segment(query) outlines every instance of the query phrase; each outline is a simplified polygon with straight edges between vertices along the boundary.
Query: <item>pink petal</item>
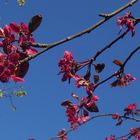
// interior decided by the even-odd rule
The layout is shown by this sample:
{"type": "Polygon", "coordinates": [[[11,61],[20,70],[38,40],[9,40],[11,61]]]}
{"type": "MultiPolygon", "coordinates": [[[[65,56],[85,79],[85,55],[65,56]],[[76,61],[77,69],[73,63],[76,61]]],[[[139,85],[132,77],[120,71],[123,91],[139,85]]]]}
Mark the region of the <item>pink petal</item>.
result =
{"type": "Polygon", "coordinates": [[[26,51],[27,54],[29,55],[33,55],[37,54],[38,51],[35,49],[31,48],[27,48],[26,51]]]}
{"type": "Polygon", "coordinates": [[[16,75],[11,75],[11,79],[16,82],[24,82],[24,79],[19,77],[14,76],[16,75]]]}
{"type": "Polygon", "coordinates": [[[10,22],[10,27],[13,32],[18,33],[20,32],[20,27],[17,23],[13,22],[11,24],[10,22]]]}
{"type": "Polygon", "coordinates": [[[22,31],[25,32],[29,32],[29,30],[26,24],[22,22],[20,26],[22,31]]]}
{"type": "Polygon", "coordinates": [[[11,31],[10,27],[7,25],[5,25],[4,29],[4,33],[6,36],[10,36],[9,35],[11,31]]]}

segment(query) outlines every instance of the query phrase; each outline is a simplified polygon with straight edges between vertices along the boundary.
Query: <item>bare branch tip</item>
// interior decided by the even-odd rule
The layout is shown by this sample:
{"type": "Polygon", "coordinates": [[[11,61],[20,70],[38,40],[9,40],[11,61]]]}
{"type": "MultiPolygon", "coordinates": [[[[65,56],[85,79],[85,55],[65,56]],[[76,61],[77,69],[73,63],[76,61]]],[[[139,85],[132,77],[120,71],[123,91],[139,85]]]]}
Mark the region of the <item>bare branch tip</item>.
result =
{"type": "Polygon", "coordinates": [[[110,16],[110,14],[101,13],[101,14],[98,15],[105,18],[111,17],[110,16]]]}

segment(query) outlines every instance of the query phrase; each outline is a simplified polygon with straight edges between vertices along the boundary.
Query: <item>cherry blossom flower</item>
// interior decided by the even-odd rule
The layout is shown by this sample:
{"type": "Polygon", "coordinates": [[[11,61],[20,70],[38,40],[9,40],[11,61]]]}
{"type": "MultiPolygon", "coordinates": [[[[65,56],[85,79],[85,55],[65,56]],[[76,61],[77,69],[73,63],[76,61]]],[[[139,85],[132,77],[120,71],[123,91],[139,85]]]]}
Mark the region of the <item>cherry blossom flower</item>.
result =
{"type": "Polygon", "coordinates": [[[105,139],[106,140],[115,140],[115,136],[112,136],[105,139]]]}
{"type": "Polygon", "coordinates": [[[127,32],[130,30],[132,34],[133,37],[135,33],[134,24],[133,16],[132,16],[131,12],[129,12],[125,14],[124,17],[118,17],[118,18],[117,22],[119,26],[120,24],[120,33],[122,30],[124,25],[127,29],[127,32]]]}
{"type": "Polygon", "coordinates": [[[96,106],[95,102],[99,99],[98,96],[89,96],[86,98],[87,97],[82,97],[80,105],[80,107],[84,107],[90,112],[98,112],[99,111],[97,106],[96,106]]]}
{"type": "Polygon", "coordinates": [[[89,81],[91,80],[86,80],[83,76],[82,78],[78,77],[74,79],[77,81],[76,82],[76,86],[77,88],[82,87],[84,87],[88,95],[92,95],[94,88],[94,84],[89,81]]]}
{"type": "Polygon", "coordinates": [[[25,81],[21,78],[17,76],[16,75],[16,65],[13,63],[17,63],[15,62],[16,60],[17,59],[13,57],[17,57],[17,55],[15,55],[11,58],[14,58],[12,59],[11,60],[15,59],[13,60],[15,61],[11,61],[7,59],[6,55],[5,55],[1,53],[0,56],[0,81],[3,82],[7,82],[11,79],[16,82],[21,82],[25,81]]]}
{"type": "Polygon", "coordinates": [[[72,52],[66,51],[64,53],[64,57],[61,59],[60,60],[58,64],[58,65],[60,68],[61,69],[59,73],[58,74],[64,73],[63,74],[62,81],[70,80],[71,78],[75,76],[78,64],[76,61],[74,61],[73,57],[71,53],[72,52]]]}
{"type": "Polygon", "coordinates": [[[13,22],[8,25],[6,25],[2,28],[0,28],[0,40],[1,38],[0,45],[1,49],[2,47],[3,52],[0,53],[0,81],[3,82],[7,82],[10,80],[12,80],[16,82],[23,82],[24,80],[23,78],[27,72],[29,67],[29,62],[26,62],[19,65],[19,61],[31,55],[35,55],[37,52],[37,50],[31,47],[27,44],[25,43],[32,43],[35,41],[30,32],[27,25],[24,23],[18,24],[14,22],[13,22]]]}
{"type": "Polygon", "coordinates": [[[126,138],[124,136],[120,139],[122,140],[126,140],[126,138]]]}
{"type": "Polygon", "coordinates": [[[120,117],[119,113],[116,113],[112,115],[112,119],[118,119],[120,117]]]}
{"type": "Polygon", "coordinates": [[[58,140],[67,140],[67,136],[66,131],[67,130],[63,129],[59,132],[58,131],[57,138],[58,136],[58,140]]]}
{"type": "Polygon", "coordinates": [[[5,25],[3,30],[1,27],[0,33],[3,38],[2,42],[0,44],[1,47],[3,47],[4,52],[7,54],[11,53],[14,48],[15,51],[15,49],[19,51],[19,50],[24,52],[28,55],[33,55],[37,53],[37,50],[34,49],[28,45],[24,45],[27,43],[25,42],[32,43],[35,41],[26,24],[22,22],[19,26],[17,23],[13,22],[11,23],[9,24],[11,25],[5,25]],[[18,48],[14,47],[14,42],[18,42],[18,48]]]}
{"type": "Polygon", "coordinates": [[[116,126],[121,125],[123,121],[122,117],[118,114],[120,113],[116,113],[112,115],[112,119],[117,120],[116,126]]]}
{"type": "Polygon", "coordinates": [[[111,87],[115,87],[118,86],[122,87],[126,86],[130,83],[136,80],[136,78],[132,76],[130,75],[132,74],[118,74],[116,75],[117,79],[118,80],[115,80],[112,84],[111,82],[111,87]]]}
{"type": "Polygon", "coordinates": [[[135,111],[136,113],[137,105],[135,103],[131,103],[133,104],[130,104],[124,109],[125,113],[125,115],[129,115],[132,114],[132,116],[135,111]]]}
{"type": "Polygon", "coordinates": [[[128,111],[133,111],[137,109],[137,106],[134,102],[133,104],[129,104],[126,109],[128,111]]]}
{"type": "Polygon", "coordinates": [[[70,105],[66,107],[66,114],[68,118],[68,122],[70,122],[72,128],[75,129],[79,126],[77,125],[79,125],[84,122],[88,120],[87,119],[90,117],[86,116],[82,116],[78,114],[79,112],[79,107],[76,105],[70,105]]]}
{"type": "Polygon", "coordinates": [[[140,138],[140,128],[131,128],[130,130],[130,134],[135,137],[135,140],[139,140],[140,138]]]}
{"type": "Polygon", "coordinates": [[[61,105],[65,106],[66,108],[66,114],[68,118],[68,121],[73,129],[75,129],[81,124],[85,122],[89,119],[89,115],[87,111],[82,108],[81,106],[74,104],[69,101],[64,101],[61,105]]]}

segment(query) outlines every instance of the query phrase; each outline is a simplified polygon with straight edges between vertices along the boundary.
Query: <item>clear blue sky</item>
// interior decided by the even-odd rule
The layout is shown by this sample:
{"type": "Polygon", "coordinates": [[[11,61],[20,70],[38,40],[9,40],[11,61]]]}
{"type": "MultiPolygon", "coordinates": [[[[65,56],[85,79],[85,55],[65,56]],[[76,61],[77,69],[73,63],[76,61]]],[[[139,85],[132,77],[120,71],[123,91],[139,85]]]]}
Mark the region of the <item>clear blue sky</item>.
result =
{"type": "MultiPolygon", "coordinates": [[[[95,31],[69,42],[52,49],[40,56],[30,62],[30,68],[25,78],[24,88],[27,92],[27,96],[22,98],[13,98],[14,103],[17,107],[17,111],[13,112],[10,107],[9,99],[0,99],[0,140],[26,140],[31,137],[33,137],[37,140],[47,140],[56,135],[61,128],[69,128],[69,124],[65,115],[65,109],[59,105],[65,99],[71,99],[71,92],[73,91],[80,95],[85,95],[85,91],[82,89],[76,89],[73,81],[70,85],[61,82],[61,76],[58,76],[59,69],[57,66],[58,60],[62,57],[65,50],[71,51],[78,62],[91,57],[98,50],[106,45],[118,35],[119,28],[116,24],[116,17],[110,20],[97,29],[95,31]]],[[[22,21],[28,23],[31,17],[37,14],[41,14],[44,17],[41,25],[34,33],[34,37],[36,38],[36,42],[45,43],[51,43],[57,41],[75,33],[79,32],[95,23],[102,18],[97,15],[100,13],[108,13],[118,8],[128,2],[130,0],[116,0],[118,1],[110,0],[54,0],[26,0],[26,5],[23,7],[19,7],[16,0],[1,0],[0,5],[1,12],[0,13],[0,25],[2,26],[13,21],[19,23],[22,21]]],[[[99,96],[98,106],[100,110],[100,113],[122,112],[123,109],[127,104],[135,102],[140,106],[139,100],[140,96],[139,89],[140,78],[139,67],[139,53],[136,54],[128,64],[126,68],[126,73],[130,73],[138,79],[129,86],[125,88],[110,88],[111,81],[103,85],[98,89],[96,90],[95,94],[99,96]]],[[[119,127],[115,127],[115,121],[113,121],[109,118],[98,118],[83,126],[68,136],[69,140],[90,140],[88,139],[102,140],[111,134],[122,135],[127,133],[131,127],[136,127],[139,125],[129,121],[124,123],[119,127]]],[[[114,45],[113,48],[98,58],[97,62],[105,63],[106,67],[104,71],[101,75],[102,79],[117,70],[117,67],[112,64],[112,61],[117,58],[123,61],[129,53],[133,49],[140,44],[139,38],[140,34],[140,28],[139,24],[136,28],[136,34],[132,39],[130,32],[125,38],[114,45]]],[[[139,2],[133,7],[126,10],[127,11],[131,10],[134,16],[140,16],[139,12],[140,2],[139,2]]],[[[123,12],[117,16],[122,16],[126,12],[123,12]]]]}

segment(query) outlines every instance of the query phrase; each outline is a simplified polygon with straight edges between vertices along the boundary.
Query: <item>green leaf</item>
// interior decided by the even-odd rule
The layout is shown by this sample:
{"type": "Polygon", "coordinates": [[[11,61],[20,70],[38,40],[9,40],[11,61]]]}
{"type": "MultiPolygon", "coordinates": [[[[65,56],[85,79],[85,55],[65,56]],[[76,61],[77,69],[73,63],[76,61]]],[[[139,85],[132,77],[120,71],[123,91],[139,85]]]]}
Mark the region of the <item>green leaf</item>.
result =
{"type": "Polygon", "coordinates": [[[28,94],[24,91],[14,91],[13,94],[19,97],[22,97],[27,95],[28,94]]]}
{"type": "Polygon", "coordinates": [[[3,92],[1,90],[0,92],[0,98],[4,97],[3,96],[3,92]]]}
{"type": "Polygon", "coordinates": [[[12,110],[15,111],[16,111],[16,106],[12,105],[12,110]]]}
{"type": "Polygon", "coordinates": [[[17,0],[17,1],[19,4],[19,6],[24,6],[25,4],[25,0],[17,0]]]}

